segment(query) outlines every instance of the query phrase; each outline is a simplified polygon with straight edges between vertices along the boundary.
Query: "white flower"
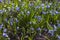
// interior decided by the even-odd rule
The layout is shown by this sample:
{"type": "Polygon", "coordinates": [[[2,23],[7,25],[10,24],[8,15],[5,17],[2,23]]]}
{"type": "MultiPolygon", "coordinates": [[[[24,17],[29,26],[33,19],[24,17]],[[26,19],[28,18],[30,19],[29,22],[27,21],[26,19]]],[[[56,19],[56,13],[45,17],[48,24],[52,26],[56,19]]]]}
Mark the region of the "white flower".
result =
{"type": "Polygon", "coordinates": [[[19,28],[20,27],[17,27],[17,31],[19,28]]]}
{"type": "Polygon", "coordinates": [[[20,2],[22,1],[20,0],[19,0],[20,2]]]}

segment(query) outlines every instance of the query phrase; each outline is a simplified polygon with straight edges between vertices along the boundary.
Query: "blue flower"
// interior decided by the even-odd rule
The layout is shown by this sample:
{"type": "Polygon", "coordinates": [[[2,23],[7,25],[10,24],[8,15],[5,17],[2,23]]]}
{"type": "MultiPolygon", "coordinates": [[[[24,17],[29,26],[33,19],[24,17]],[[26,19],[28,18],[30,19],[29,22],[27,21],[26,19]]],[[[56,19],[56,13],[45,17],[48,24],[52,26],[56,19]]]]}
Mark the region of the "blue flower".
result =
{"type": "Polygon", "coordinates": [[[41,16],[37,16],[38,21],[39,21],[43,18],[41,16]]]}
{"type": "Polygon", "coordinates": [[[47,32],[51,34],[51,36],[54,36],[54,30],[50,30],[47,32]]]}
{"type": "Polygon", "coordinates": [[[18,7],[16,7],[16,10],[19,11],[21,9],[18,7]]]}
{"type": "Polygon", "coordinates": [[[56,11],[54,12],[57,14],[60,12],[56,11]]]}
{"type": "Polygon", "coordinates": [[[0,10],[0,13],[3,13],[3,10],[0,10]]]}
{"type": "Polygon", "coordinates": [[[60,27],[60,23],[58,23],[57,26],[60,27]]]}
{"type": "Polygon", "coordinates": [[[43,18],[40,16],[34,16],[34,18],[35,18],[39,21],[43,18]]]}
{"type": "Polygon", "coordinates": [[[7,31],[6,27],[3,31],[3,32],[7,32],[7,31]]]}
{"type": "Polygon", "coordinates": [[[11,27],[13,24],[13,22],[10,22],[11,27]]]}
{"type": "Polygon", "coordinates": [[[33,6],[35,4],[31,3],[30,2],[29,6],[33,6]]]}
{"type": "Polygon", "coordinates": [[[47,5],[46,8],[50,8],[50,5],[47,5]]]}
{"type": "Polygon", "coordinates": [[[3,35],[4,37],[8,37],[7,33],[3,33],[3,35]]]}
{"type": "Polygon", "coordinates": [[[27,11],[27,15],[30,15],[30,11],[27,11]]]}
{"type": "Polygon", "coordinates": [[[20,22],[19,21],[16,17],[16,22],[20,22]]]}
{"type": "Polygon", "coordinates": [[[34,29],[35,28],[31,27],[30,30],[34,31],[34,29]]]}
{"type": "Polygon", "coordinates": [[[60,36],[57,36],[59,40],[60,40],[60,36]]]}
{"type": "Polygon", "coordinates": [[[44,4],[41,4],[42,7],[44,7],[44,4]]]}
{"type": "Polygon", "coordinates": [[[37,31],[40,31],[42,29],[39,27],[38,26],[37,31]]]}
{"type": "Polygon", "coordinates": [[[0,29],[2,29],[2,26],[0,24],[0,29]]]}
{"type": "Polygon", "coordinates": [[[1,3],[3,1],[1,0],[0,0],[1,3]]]}
{"type": "Polygon", "coordinates": [[[48,14],[46,12],[42,12],[44,14],[48,14]]]}
{"type": "Polygon", "coordinates": [[[58,27],[60,27],[60,23],[58,23],[58,27]]]}
{"type": "Polygon", "coordinates": [[[1,30],[3,28],[3,24],[1,24],[0,27],[1,30]]]}

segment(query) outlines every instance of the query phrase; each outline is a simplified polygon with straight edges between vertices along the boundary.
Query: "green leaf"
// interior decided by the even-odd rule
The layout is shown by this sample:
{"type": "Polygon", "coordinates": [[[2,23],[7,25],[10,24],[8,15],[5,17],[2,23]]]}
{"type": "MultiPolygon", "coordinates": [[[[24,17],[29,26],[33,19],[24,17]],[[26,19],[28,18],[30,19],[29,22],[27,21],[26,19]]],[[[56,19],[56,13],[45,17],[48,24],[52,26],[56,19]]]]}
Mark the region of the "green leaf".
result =
{"type": "Polygon", "coordinates": [[[47,27],[49,30],[53,30],[53,27],[48,23],[47,22],[47,27]]]}

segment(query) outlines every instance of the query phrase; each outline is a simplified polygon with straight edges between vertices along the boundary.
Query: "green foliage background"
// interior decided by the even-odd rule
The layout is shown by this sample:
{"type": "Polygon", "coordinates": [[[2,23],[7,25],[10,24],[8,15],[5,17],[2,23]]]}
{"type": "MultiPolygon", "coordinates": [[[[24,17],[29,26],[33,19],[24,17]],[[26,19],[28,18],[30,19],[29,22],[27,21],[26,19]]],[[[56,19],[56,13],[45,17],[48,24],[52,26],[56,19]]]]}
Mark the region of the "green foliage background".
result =
{"type": "MultiPolygon", "coordinates": [[[[54,28],[50,25],[51,21],[53,25],[57,25],[57,20],[59,20],[60,21],[60,8],[59,10],[60,6],[60,3],[56,1],[50,2],[46,1],[45,3],[41,3],[43,2],[40,0],[35,1],[21,0],[23,1],[16,0],[10,1],[9,5],[7,0],[6,1],[5,3],[3,2],[0,3],[0,10],[5,10],[6,12],[1,13],[0,11],[0,24],[4,23],[2,24],[4,24],[2,29],[0,31],[0,40],[8,40],[9,37],[6,38],[2,36],[3,32],[4,27],[5,28],[9,29],[7,31],[8,34],[8,31],[15,31],[13,32],[15,36],[17,33],[18,32],[22,32],[23,33],[21,37],[20,36],[21,40],[24,40],[24,38],[27,32],[31,35],[28,37],[29,40],[33,40],[33,38],[37,33],[36,28],[37,29],[39,26],[41,29],[38,33],[44,32],[42,31],[45,27],[46,28],[49,30],[54,30],[54,28]],[[13,24],[11,27],[10,22],[10,18],[13,18],[14,20],[13,24]],[[34,17],[36,16],[40,16],[43,17],[39,20],[36,18],[34,17]],[[35,4],[33,6],[29,6],[29,5],[31,2],[35,4]],[[29,29],[32,27],[36,30],[33,31],[29,29]],[[18,12],[16,9],[16,7],[19,7],[20,9],[18,12]],[[43,10],[41,4],[45,4],[44,5],[44,9],[43,10]],[[50,8],[46,8],[46,5],[50,5],[50,8]],[[21,29],[22,30],[18,31],[16,29],[18,26],[20,30],[21,29]],[[46,12],[46,14],[41,14],[42,11],[46,12]],[[55,14],[56,9],[59,13],[57,14],[55,14]],[[16,22],[15,18],[16,20],[16,17],[19,21],[20,22],[16,22]],[[9,19],[6,23],[5,19],[8,18],[9,19]],[[30,11],[30,14],[27,14],[27,11],[30,11]],[[41,7],[39,8],[34,8],[37,6],[41,7]],[[50,11],[53,10],[53,11],[51,14],[50,11]],[[33,33],[31,36],[32,31],[33,33]],[[52,5],[49,4],[52,3],[52,5]],[[31,22],[31,24],[28,23],[31,22]],[[10,13],[11,13],[11,14],[10,15],[10,13]]],[[[60,27],[57,26],[57,28],[55,32],[54,31],[54,36],[50,37],[48,35],[44,35],[47,40],[58,40],[57,37],[57,35],[60,35],[60,27]]],[[[59,22],[59,23],[60,23],[60,22],[59,22]]]]}

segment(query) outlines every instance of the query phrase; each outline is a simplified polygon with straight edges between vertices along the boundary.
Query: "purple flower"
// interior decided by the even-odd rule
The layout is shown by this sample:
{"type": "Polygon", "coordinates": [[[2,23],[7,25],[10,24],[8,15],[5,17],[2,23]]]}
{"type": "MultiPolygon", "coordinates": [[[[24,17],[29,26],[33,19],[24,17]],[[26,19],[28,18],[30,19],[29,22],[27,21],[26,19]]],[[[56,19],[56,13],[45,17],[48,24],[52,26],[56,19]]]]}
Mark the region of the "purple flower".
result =
{"type": "Polygon", "coordinates": [[[7,33],[3,33],[3,35],[4,37],[8,37],[7,33]]]}
{"type": "Polygon", "coordinates": [[[19,11],[21,9],[18,7],[16,7],[16,10],[19,11]]]}

